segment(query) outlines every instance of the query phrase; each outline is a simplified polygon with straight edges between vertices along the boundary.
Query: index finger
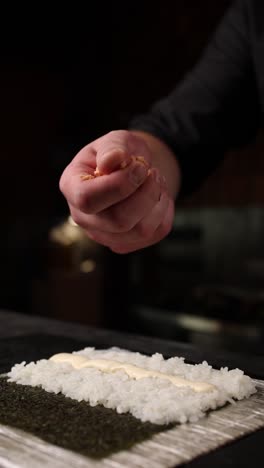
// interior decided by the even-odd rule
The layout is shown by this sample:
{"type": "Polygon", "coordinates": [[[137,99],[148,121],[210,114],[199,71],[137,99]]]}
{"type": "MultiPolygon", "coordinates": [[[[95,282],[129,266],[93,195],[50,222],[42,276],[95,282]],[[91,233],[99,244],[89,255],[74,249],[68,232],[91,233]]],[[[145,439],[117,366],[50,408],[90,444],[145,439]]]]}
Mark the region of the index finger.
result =
{"type": "Polygon", "coordinates": [[[148,175],[148,167],[135,159],[126,168],[117,170],[109,174],[87,180],[82,180],[83,166],[82,161],[78,161],[71,165],[66,169],[60,186],[62,192],[66,197],[69,204],[87,214],[96,214],[125,199],[138,189],[144,182],[148,175]]]}

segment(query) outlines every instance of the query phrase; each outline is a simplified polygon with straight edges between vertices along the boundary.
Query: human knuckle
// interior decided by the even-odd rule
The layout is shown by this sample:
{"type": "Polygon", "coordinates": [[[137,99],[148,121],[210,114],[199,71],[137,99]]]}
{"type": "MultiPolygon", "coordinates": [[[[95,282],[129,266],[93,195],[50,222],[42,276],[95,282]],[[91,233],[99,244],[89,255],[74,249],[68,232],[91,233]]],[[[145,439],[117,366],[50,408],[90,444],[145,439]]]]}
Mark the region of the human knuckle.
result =
{"type": "Polygon", "coordinates": [[[163,239],[165,237],[169,234],[171,230],[171,223],[167,222],[163,222],[160,227],[160,232],[163,239]]]}
{"type": "Polygon", "coordinates": [[[161,197],[161,191],[160,187],[156,185],[154,189],[151,192],[151,200],[155,203],[159,202],[161,197]]]}
{"type": "Polygon", "coordinates": [[[114,189],[117,199],[118,197],[121,201],[122,200],[127,197],[128,193],[128,185],[125,180],[123,181],[122,181],[118,184],[117,184],[114,189]]]}
{"type": "Polygon", "coordinates": [[[121,233],[123,232],[127,232],[131,229],[133,225],[132,221],[129,216],[125,215],[125,214],[124,210],[116,210],[112,215],[111,219],[114,230],[121,233]]]}
{"type": "Polygon", "coordinates": [[[121,233],[123,232],[127,232],[129,231],[131,226],[130,225],[129,221],[121,216],[119,216],[114,220],[116,229],[121,233]]]}
{"type": "Polygon", "coordinates": [[[79,211],[75,210],[71,210],[71,217],[74,222],[75,223],[80,226],[82,226],[83,222],[83,218],[82,215],[79,211]]]}
{"type": "Polygon", "coordinates": [[[62,194],[66,195],[66,179],[65,172],[63,172],[60,178],[59,183],[59,190],[60,190],[62,194]]]}
{"type": "Polygon", "coordinates": [[[94,232],[88,229],[89,230],[86,230],[87,233],[90,238],[99,244],[104,246],[107,247],[108,247],[109,243],[107,236],[103,235],[99,232],[94,232]]]}
{"type": "Polygon", "coordinates": [[[113,142],[121,141],[126,139],[129,133],[128,131],[124,130],[112,130],[106,134],[103,138],[102,141],[111,141],[109,142],[115,141],[113,142]]]}
{"type": "Polygon", "coordinates": [[[129,252],[129,249],[124,246],[118,245],[111,245],[109,246],[112,252],[120,255],[125,254],[129,252]]]}
{"type": "Polygon", "coordinates": [[[152,237],[153,233],[153,228],[149,225],[143,222],[139,222],[136,227],[136,231],[139,237],[144,239],[148,239],[152,237]]]}
{"type": "Polygon", "coordinates": [[[130,132],[124,129],[120,129],[122,130],[116,130],[110,131],[110,135],[117,137],[116,136],[122,137],[126,137],[128,136],[130,132]]]}
{"type": "Polygon", "coordinates": [[[74,202],[75,207],[82,212],[86,213],[87,214],[92,214],[94,213],[94,209],[91,201],[86,191],[82,190],[76,190],[74,202]]]}
{"type": "Polygon", "coordinates": [[[157,175],[156,177],[154,173],[150,179],[149,188],[149,196],[154,202],[158,202],[160,199],[162,192],[161,186],[157,179],[157,175]]]}
{"type": "Polygon", "coordinates": [[[108,138],[106,137],[110,138],[115,137],[117,135],[117,131],[116,130],[112,130],[110,131],[106,134],[104,138],[108,138]]]}

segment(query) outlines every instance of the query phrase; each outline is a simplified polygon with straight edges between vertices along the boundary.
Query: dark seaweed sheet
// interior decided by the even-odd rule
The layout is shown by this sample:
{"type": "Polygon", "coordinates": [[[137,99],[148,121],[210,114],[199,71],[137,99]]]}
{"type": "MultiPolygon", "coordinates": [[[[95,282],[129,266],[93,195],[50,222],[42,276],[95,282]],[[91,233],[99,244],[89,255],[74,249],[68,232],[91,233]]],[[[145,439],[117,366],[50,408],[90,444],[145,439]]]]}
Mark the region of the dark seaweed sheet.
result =
{"type": "Polygon", "coordinates": [[[149,438],[156,433],[165,430],[173,426],[164,426],[148,423],[144,423],[129,414],[118,414],[113,410],[98,406],[92,407],[85,402],[78,402],[59,394],[49,393],[39,387],[34,387],[21,385],[7,381],[7,378],[0,378],[0,423],[29,432],[50,443],[93,458],[102,458],[118,451],[127,449],[136,443],[149,438]]]}

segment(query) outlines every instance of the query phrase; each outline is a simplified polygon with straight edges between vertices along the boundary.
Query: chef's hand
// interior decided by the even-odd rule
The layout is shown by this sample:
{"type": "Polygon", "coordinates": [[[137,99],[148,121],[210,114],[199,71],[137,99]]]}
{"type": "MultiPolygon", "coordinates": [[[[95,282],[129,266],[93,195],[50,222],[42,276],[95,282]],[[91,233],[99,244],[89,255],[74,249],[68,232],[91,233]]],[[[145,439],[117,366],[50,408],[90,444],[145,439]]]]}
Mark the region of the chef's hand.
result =
{"type": "Polygon", "coordinates": [[[174,215],[174,202],[168,192],[165,179],[158,169],[152,166],[152,154],[144,139],[132,132],[120,130],[111,132],[101,137],[83,148],[65,169],[60,180],[60,189],[67,201],[73,220],[86,231],[89,237],[117,253],[127,253],[147,247],[158,242],[168,234],[171,229],[174,215]],[[91,177],[94,173],[100,176],[91,177]]]}

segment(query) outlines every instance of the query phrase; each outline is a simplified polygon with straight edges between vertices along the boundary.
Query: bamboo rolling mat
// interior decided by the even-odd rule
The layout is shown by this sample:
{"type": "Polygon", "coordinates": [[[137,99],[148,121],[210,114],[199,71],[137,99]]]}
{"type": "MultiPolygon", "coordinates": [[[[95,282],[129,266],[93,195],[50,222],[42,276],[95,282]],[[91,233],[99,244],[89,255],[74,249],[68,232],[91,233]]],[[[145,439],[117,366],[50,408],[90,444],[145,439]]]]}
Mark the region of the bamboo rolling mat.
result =
{"type": "Polygon", "coordinates": [[[88,468],[92,467],[113,468],[140,468],[144,467],[159,468],[165,468],[179,466],[200,456],[264,427],[264,380],[255,380],[258,391],[248,399],[243,400],[212,412],[196,423],[189,423],[155,435],[150,439],[134,446],[130,450],[122,451],[98,461],[82,456],[47,443],[29,434],[19,430],[0,425],[0,466],[6,468],[36,468],[45,467],[60,468],[65,467],[88,468]]]}

